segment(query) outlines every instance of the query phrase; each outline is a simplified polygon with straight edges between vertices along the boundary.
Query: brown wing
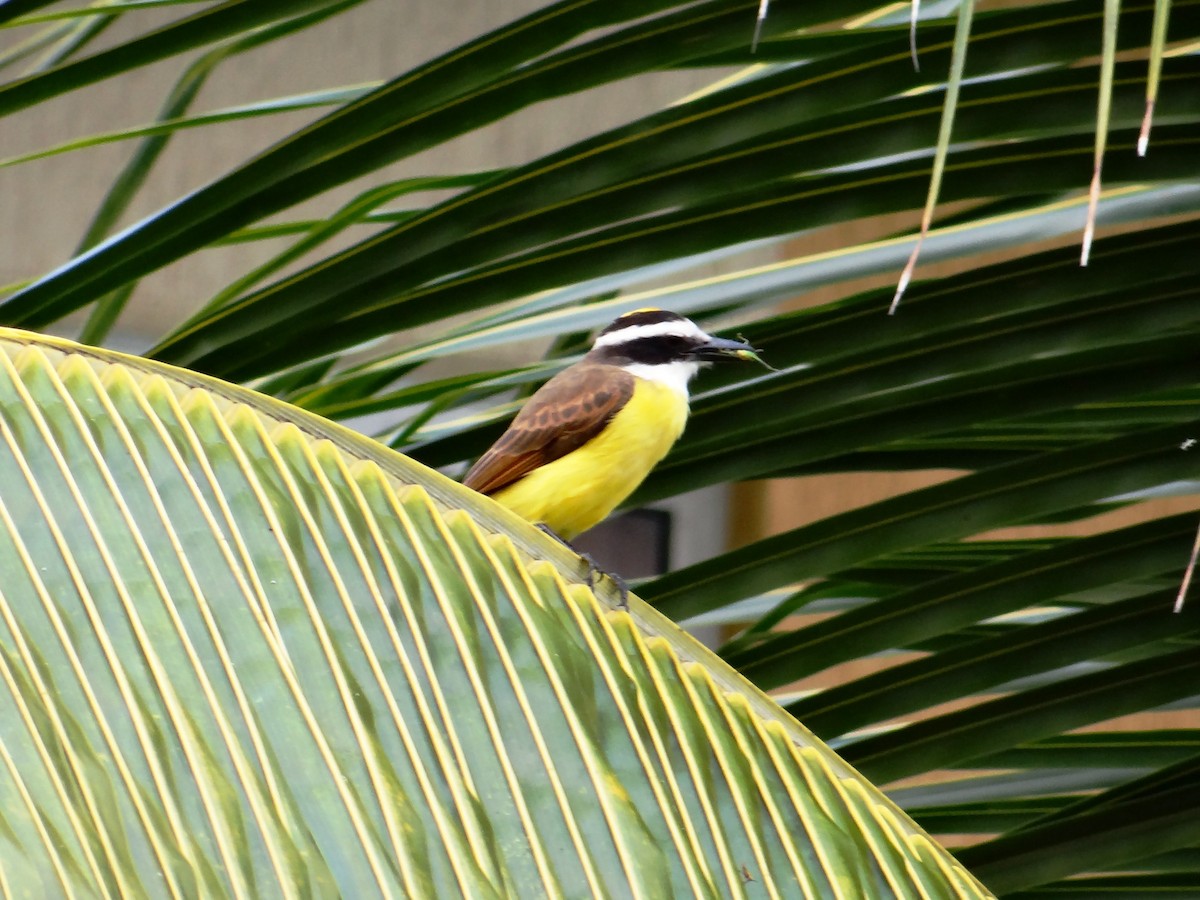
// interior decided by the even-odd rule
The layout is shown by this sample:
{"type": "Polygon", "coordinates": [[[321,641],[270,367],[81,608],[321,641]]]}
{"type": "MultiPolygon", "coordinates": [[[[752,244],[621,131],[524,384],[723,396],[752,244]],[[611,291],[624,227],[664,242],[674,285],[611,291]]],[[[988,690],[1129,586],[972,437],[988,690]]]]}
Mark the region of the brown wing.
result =
{"type": "Polygon", "coordinates": [[[633,393],[635,378],[624,370],[611,366],[580,364],[565,370],[550,380],[531,397],[501,437],[474,465],[463,480],[464,485],[485,494],[490,494],[510,484],[537,468],[563,456],[581,446],[596,435],[625,404],[633,393]]]}

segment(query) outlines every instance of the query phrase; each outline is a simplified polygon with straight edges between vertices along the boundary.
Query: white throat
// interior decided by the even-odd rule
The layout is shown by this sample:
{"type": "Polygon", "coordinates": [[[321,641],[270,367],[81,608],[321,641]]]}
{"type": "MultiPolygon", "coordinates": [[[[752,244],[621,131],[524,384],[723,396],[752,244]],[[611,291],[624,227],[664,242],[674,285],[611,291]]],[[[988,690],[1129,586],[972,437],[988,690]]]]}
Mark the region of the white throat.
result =
{"type": "Polygon", "coordinates": [[[682,394],[686,399],[689,395],[688,383],[696,375],[700,367],[698,362],[681,360],[668,363],[654,364],[632,363],[620,367],[636,377],[661,383],[682,394]]]}

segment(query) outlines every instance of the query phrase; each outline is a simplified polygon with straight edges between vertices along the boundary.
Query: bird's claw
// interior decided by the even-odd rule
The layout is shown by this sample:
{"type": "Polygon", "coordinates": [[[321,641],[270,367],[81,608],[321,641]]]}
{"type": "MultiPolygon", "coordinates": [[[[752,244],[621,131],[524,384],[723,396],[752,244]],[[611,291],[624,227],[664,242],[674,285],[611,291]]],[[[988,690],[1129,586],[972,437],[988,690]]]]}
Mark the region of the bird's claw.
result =
{"type": "Polygon", "coordinates": [[[594,560],[589,554],[575,550],[588,566],[586,584],[590,590],[594,588],[600,577],[607,577],[618,591],[619,597],[619,608],[623,611],[629,611],[628,597],[629,593],[628,586],[622,577],[614,573],[605,570],[598,566],[594,560]]]}
{"type": "Polygon", "coordinates": [[[619,608],[623,611],[628,611],[629,607],[628,601],[629,593],[628,585],[620,575],[602,569],[588,553],[581,551],[559,535],[552,529],[543,523],[537,523],[536,527],[556,540],[578,555],[587,564],[587,573],[585,577],[585,582],[589,590],[593,590],[601,577],[607,577],[617,589],[619,596],[619,608]]]}

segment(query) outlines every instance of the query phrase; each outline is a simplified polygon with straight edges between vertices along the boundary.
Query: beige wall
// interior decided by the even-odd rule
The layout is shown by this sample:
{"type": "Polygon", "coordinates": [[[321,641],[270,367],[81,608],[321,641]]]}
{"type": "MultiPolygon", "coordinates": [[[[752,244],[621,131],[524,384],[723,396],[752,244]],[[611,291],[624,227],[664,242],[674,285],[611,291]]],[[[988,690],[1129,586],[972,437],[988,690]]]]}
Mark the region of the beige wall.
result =
{"type": "MultiPolygon", "coordinates": [[[[373,0],[306,33],[229,60],[219,68],[193,107],[197,112],[315,90],[392,78],[479,34],[540,7],[538,0],[373,0]]],[[[600,89],[586,95],[547,103],[489,129],[391,166],[387,173],[321,197],[279,218],[327,214],[363,186],[392,177],[452,172],[526,162],[570,142],[662,106],[710,81],[706,75],[671,73],[600,89]]],[[[133,147],[123,142],[0,170],[0,286],[39,275],[67,260],[108,186],[133,147]]],[[[75,138],[150,122],[179,71],[177,62],[157,64],[7,118],[0,125],[0,157],[5,158],[75,138]]],[[[306,111],[189,131],[177,137],[161,159],[125,224],[139,219],[223,173],[293,129],[319,116],[321,111],[306,111]]],[[[123,327],[153,337],[240,272],[277,251],[284,244],[262,244],[201,252],[147,278],[123,327]]],[[[182,13],[154,10],[136,13],[109,29],[97,48],[115,43],[141,31],[137,23],[171,21],[182,13]]],[[[26,35],[12,30],[0,33],[0,51],[26,35]]]]}

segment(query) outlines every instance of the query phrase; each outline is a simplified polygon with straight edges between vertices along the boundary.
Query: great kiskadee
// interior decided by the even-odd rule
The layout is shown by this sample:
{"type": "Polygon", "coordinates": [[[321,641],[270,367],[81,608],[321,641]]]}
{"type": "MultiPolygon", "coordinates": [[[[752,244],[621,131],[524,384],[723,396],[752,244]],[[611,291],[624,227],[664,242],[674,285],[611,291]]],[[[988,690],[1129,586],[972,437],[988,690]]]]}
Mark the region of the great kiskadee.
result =
{"type": "Polygon", "coordinates": [[[542,526],[568,541],[604,520],[643,480],[682,434],[688,414],[688,383],[704,363],[728,359],[760,360],[746,342],[712,337],[688,319],[660,309],[642,309],[622,315],[600,333],[584,358],[549,380],[527,402],[504,433],[467,473],[463,484],[491,497],[532,523],[542,526]]]}

